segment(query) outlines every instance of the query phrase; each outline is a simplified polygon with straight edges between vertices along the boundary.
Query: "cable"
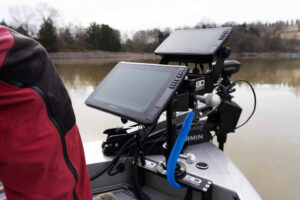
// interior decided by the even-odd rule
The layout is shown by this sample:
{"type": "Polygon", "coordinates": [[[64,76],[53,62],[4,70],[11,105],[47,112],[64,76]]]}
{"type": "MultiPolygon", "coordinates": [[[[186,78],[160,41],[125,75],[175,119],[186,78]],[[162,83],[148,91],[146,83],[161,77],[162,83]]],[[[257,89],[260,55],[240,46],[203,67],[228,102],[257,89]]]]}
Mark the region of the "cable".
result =
{"type": "Polygon", "coordinates": [[[110,163],[110,164],[103,169],[99,172],[98,172],[94,175],[90,177],[90,180],[93,181],[102,175],[108,170],[109,170],[114,167],[116,163],[117,163],[119,159],[121,154],[125,151],[130,143],[134,141],[135,138],[133,137],[126,141],[117,154],[114,158],[110,163]]]}
{"type": "MultiPolygon", "coordinates": [[[[109,170],[108,168],[108,172],[107,172],[109,176],[114,176],[119,173],[124,171],[129,158],[132,153],[133,148],[131,148],[135,146],[135,143],[133,143],[128,145],[128,149],[127,147],[126,150],[129,149],[128,154],[127,152],[126,160],[123,162],[118,164],[116,167],[114,166],[116,165],[112,166],[109,170]],[[115,168],[116,168],[117,169],[113,172],[112,170],[115,168]]],[[[158,142],[160,140],[157,140],[163,138],[161,137],[159,138],[154,141],[154,139],[145,141],[143,146],[149,143],[154,144],[158,142]]],[[[146,154],[145,154],[146,156],[149,151],[149,149],[148,149],[146,154]]],[[[161,135],[164,136],[164,134],[161,135]]]]}
{"type": "Polygon", "coordinates": [[[245,122],[235,128],[236,129],[237,129],[243,126],[244,125],[251,119],[255,112],[256,108],[256,103],[257,103],[255,90],[254,89],[250,82],[247,81],[247,80],[239,79],[241,80],[237,80],[233,82],[227,87],[227,90],[231,88],[231,87],[235,85],[235,83],[239,82],[243,82],[247,83],[250,87],[252,91],[254,99],[254,105],[252,113],[250,115],[245,122]]]}
{"type": "Polygon", "coordinates": [[[226,87],[223,85],[219,83],[216,83],[214,86],[214,90],[216,87],[220,87],[224,90],[226,90],[226,87]]]}
{"type": "Polygon", "coordinates": [[[145,155],[149,155],[148,154],[153,147],[154,147],[156,143],[162,139],[166,134],[167,133],[163,133],[162,135],[161,133],[161,136],[155,140],[147,150],[145,155]]]}
{"type": "MultiPolygon", "coordinates": [[[[113,172],[112,171],[114,167],[117,163],[119,161],[120,157],[124,152],[125,151],[130,147],[132,147],[132,144],[131,144],[135,138],[136,137],[133,137],[131,138],[125,142],[118,152],[117,154],[114,158],[110,163],[110,164],[100,171],[98,172],[94,175],[90,177],[90,180],[93,181],[104,174],[104,173],[108,171],[108,174],[111,176],[113,176],[120,172],[120,169],[117,169],[117,171],[113,172]]],[[[145,127],[142,127],[144,132],[144,137],[143,137],[142,141],[144,141],[152,131],[153,131],[157,124],[157,122],[155,122],[153,126],[151,128],[148,134],[145,133],[146,132],[145,127]]]]}
{"type": "Polygon", "coordinates": [[[183,188],[183,186],[177,183],[175,179],[175,171],[179,155],[181,152],[185,142],[191,126],[192,124],[193,117],[194,113],[192,110],[191,112],[189,112],[185,119],[180,132],[174,145],[171,152],[167,162],[167,168],[166,166],[167,174],[167,179],[170,185],[176,188],[183,188]]]}
{"type": "Polygon", "coordinates": [[[108,173],[109,176],[114,176],[119,173],[125,171],[125,168],[128,160],[131,153],[131,145],[129,145],[128,148],[129,148],[126,159],[125,161],[120,163],[116,166],[116,169],[113,173],[112,171],[114,168],[114,166],[109,169],[107,173],[108,173]]]}

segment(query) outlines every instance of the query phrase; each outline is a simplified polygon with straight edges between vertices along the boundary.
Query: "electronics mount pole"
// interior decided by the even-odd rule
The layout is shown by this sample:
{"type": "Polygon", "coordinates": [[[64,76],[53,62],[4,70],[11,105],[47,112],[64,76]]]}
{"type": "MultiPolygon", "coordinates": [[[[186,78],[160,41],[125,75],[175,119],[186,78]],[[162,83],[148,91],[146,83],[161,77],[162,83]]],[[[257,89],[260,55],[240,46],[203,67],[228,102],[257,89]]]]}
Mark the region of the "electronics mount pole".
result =
{"type": "Polygon", "coordinates": [[[176,99],[172,99],[167,107],[166,113],[167,119],[167,138],[166,153],[165,155],[166,159],[166,163],[168,159],[176,140],[176,128],[177,130],[176,121],[176,109],[177,101],[176,99]]]}
{"type": "MultiPolygon", "coordinates": [[[[166,153],[165,151],[166,164],[176,140],[176,128],[177,130],[176,121],[176,111],[177,101],[174,97],[169,103],[167,106],[166,112],[167,132],[167,142],[165,147],[166,153]]],[[[164,57],[163,56],[159,64],[168,64],[168,59],[164,57]]]]}

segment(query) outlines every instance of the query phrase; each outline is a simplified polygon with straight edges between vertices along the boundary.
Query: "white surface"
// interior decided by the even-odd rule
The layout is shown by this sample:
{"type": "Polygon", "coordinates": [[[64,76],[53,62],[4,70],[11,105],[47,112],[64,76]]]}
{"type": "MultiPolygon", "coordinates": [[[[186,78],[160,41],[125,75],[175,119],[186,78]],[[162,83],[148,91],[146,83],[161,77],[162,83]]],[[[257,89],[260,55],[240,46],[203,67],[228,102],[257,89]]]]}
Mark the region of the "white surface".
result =
{"type": "Polygon", "coordinates": [[[86,161],[87,164],[92,164],[100,162],[112,160],[112,157],[105,156],[102,152],[102,147],[101,149],[102,141],[103,140],[95,140],[97,141],[90,142],[86,142],[83,144],[85,153],[86,161]]]}

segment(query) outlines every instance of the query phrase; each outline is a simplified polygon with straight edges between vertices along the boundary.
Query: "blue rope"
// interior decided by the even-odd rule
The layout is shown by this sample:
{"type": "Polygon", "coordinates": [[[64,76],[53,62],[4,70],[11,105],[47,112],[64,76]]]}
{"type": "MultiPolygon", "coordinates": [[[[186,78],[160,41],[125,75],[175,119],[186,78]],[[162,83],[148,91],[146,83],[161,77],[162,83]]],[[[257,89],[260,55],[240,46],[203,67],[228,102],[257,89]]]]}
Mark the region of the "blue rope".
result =
{"type": "Polygon", "coordinates": [[[192,123],[194,112],[192,111],[190,112],[189,112],[185,119],[178,137],[175,143],[167,162],[167,179],[170,185],[176,188],[183,188],[183,186],[177,183],[175,179],[175,170],[177,162],[178,159],[183,147],[188,134],[192,123]]]}

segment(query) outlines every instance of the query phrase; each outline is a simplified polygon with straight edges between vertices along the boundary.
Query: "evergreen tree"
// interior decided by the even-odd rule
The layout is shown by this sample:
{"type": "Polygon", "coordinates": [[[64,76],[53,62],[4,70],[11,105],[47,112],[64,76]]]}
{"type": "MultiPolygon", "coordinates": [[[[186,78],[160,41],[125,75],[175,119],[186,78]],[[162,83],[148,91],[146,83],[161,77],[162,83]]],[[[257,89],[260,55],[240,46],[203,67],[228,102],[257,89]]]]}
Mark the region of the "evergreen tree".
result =
{"type": "Polygon", "coordinates": [[[21,25],[22,26],[17,27],[16,30],[18,32],[26,36],[29,36],[29,31],[21,25]]]}
{"type": "Polygon", "coordinates": [[[8,26],[4,20],[3,19],[0,23],[0,25],[2,25],[8,27],[8,26]]]}
{"type": "Polygon", "coordinates": [[[121,48],[120,38],[120,34],[118,30],[113,29],[107,25],[102,24],[102,25],[97,24],[95,23],[91,23],[89,27],[87,28],[86,37],[87,41],[93,48],[106,51],[119,51],[121,48]]]}
{"type": "Polygon", "coordinates": [[[42,24],[38,34],[38,39],[41,44],[45,47],[47,51],[51,52],[55,52],[58,51],[58,40],[56,28],[54,25],[53,20],[52,22],[51,18],[47,18],[49,19],[44,20],[43,24],[42,24]]]}
{"type": "Polygon", "coordinates": [[[107,25],[103,25],[105,24],[101,25],[99,43],[100,41],[100,49],[110,51],[119,51],[121,48],[120,38],[120,34],[119,31],[113,29],[107,25]]]}
{"type": "Polygon", "coordinates": [[[86,38],[87,42],[91,45],[92,48],[99,49],[99,45],[100,31],[101,28],[99,24],[97,24],[94,22],[95,23],[91,23],[89,27],[87,29],[86,34],[86,38]]]}

